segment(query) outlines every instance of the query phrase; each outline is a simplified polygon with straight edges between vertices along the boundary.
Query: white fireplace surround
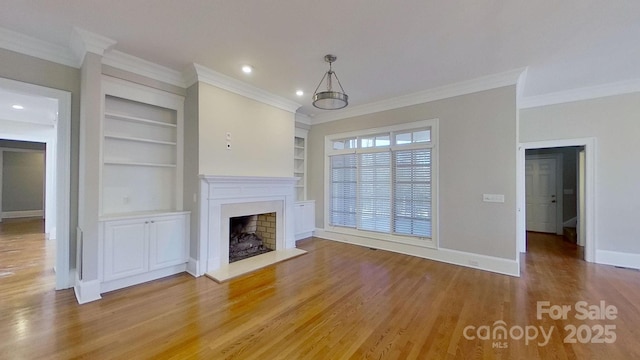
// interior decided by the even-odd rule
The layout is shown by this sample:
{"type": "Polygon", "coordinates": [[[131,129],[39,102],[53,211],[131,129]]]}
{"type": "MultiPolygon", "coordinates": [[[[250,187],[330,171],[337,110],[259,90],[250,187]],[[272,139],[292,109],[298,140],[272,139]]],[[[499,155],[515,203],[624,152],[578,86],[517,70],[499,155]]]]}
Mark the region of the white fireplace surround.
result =
{"type": "Polygon", "coordinates": [[[295,248],[294,221],[295,184],[298,178],[292,177],[258,177],[236,176],[216,176],[200,175],[200,223],[197,271],[197,276],[216,270],[229,264],[229,218],[233,217],[276,212],[276,251],[295,248]]]}

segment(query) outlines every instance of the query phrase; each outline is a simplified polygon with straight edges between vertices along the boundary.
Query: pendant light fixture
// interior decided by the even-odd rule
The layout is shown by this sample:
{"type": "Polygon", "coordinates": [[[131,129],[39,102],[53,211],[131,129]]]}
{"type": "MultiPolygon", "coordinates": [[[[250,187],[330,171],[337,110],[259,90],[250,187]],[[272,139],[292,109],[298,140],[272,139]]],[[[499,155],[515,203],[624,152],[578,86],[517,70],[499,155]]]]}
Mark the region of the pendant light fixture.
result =
{"type": "Polygon", "coordinates": [[[348,95],[344,93],[344,90],[336,74],[332,69],[332,63],[336,61],[337,57],[329,54],[330,55],[325,55],[324,60],[329,63],[329,70],[324,75],[314,93],[313,98],[313,106],[320,109],[329,110],[335,110],[345,108],[348,104],[348,95]],[[334,91],[332,88],[333,76],[340,87],[340,91],[334,91]],[[325,79],[326,77],[326,91],[317,92],[325,79]]]}

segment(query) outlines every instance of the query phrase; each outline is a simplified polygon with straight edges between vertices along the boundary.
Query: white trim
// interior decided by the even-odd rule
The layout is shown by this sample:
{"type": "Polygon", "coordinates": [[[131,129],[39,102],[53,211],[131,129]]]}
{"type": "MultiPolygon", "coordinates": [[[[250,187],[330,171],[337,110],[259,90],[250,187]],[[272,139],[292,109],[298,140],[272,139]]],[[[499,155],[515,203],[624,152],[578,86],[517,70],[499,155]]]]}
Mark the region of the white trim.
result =
{"type": "Polygon", "coordinates": [[[131,286],[140,284],[185,272],[187,269],[187,265],[183,263],[154,270],[150,270],[141,274],[100,282],[98,281],[100,287],[99,292],[104,293],[131,286]]]}
{"type": "Polygon", "coordinates": [[[71,172],[70,168],[71,154],[71,93],[66,91],[46,87],[12,80],[0,78],[0,87],[14,91],[51,98],[58,99],[58,115],[55,153],[56,159],[56,237],[57,241],[56,248],[56,289],[65,289],[71,287],[71,278],[68,277],[70,270],[69,248],[70,244],[70,180],[71,172]]]}
{"type": "MultiPolygon", "coordinates": [[[[312,121],[310,116],[309,115],[297,112],[295,115],[295,118],[296,124],[301,123],[299,124],[303,124],[309,127],[312,125],[312,121]]],[[[308,129],[307,127],[304,128],[308,129]]]]}
{"type": "Polygon", "coordinates": [[[0,47],[9,50],[26,55],[49,61],[76,68],[79,66],[76,58],[67,47],[60,46],[32,37],[0,27],[0,47]]]}
{"type": "Polygon", "coordinates": [[[99,280],[84,281],[76,278],[76,285],[74,288],[74,292],[77,300],[79,304],[83,304],[101,299],[100,292],[101,284],[99,280]]]}
{"type": "Polygon", "coordinates": [[[44,217],[44,210],[25,210],[23,211],[8,211],[2,212],[2,218],[6,219],[15,218],[37,217],[41,217],[40,218],[44,217]]]}
{"type": "Polygon", "coordinates": [[[518,248],[520,252],[524,252],[526,248],[526,204],[524,163],[526,149],[550,148],[576,146],[584,146],[585,150],[586,164],[585,194],[586,192],[585,206],[586,238],[584,252],[586,262],[596,262],[596,257],[597,241],[596,237],[597,223],[597,202],[595,186],[597,180],[596,159],[596,138],[578,138],[576,139],[566,139],[543,141],[521,143],[518,150],[517,179],[517,188],[520,192],[516,194],[517,198],[517,207],[520,211],[516,215],[521,219],[516,222],[517,226],[517,230],[518,248]]]}
{"type": "Polygon", "coordinates": [[[605,97],[631,93],[640,92],[640,79],[631,79],[622,81],[599,85],[568,90],[527,97],[522,98],[518,105],[518,109],[524,109],[551,105],[571,102],[605,97]]]}
{"type": "Polygon", "coordinates": [[[323,230],[325,229],[316,229],[315,236],[320,238],[372,248],[384,250],[451,264],[466,267],[518,277],[520,276],[519,266],[519,262],[515,260],[501,258],[441,248],[437,249],[414,246],[407,244],[392,243],[366,237],[342,234],[323,230]]]}
{"type": "Polygon", "coordinates": [[[113,47],[116,43],[116,41],[98,34],[93,33],[78,27],[73,27],[71,34],[70,47],[77,60],[76,67],[80,67],[84,60],[86,53],[93,53],[102,57],[106,51],[113,47]]]}
{"type": "Polygon", "coordinates": [[[453,97],[497,88],[516,84],[521,75],[527,68],[520,68],[514,70],[473,79],[422,91],[377,102],[350,107],[343,110],[327,112],[321,113],[312,117],[310,122],[314,125],[337,120],[405,107],[453,97]]]}
{"type": "Polygon", "coordinates": [[[186,87],[186,82],[183,74],[177,71],[157,64],[128,54],[115,50],[110,50],[102,57],[102,64],[106,65],[140,75],[162,82],[184,88],[186,87]]]}
{"type": "Polygon", "coordinates": [[[627,253],[615,251],[603,250],[596,250],[596,262],[600,264],[604,264],[628,268],[640,269],[640,254],[634,253],[627,253]]]}
{"type": "Polygon", "coordinates": [[[304,232],[296,234],[295,235],[295,241],[297,241],[308,238],[314,236],[314,232],[312,231],[306,231],[308,232],[304,232]]]}
{"type": "Polygon", "coordinates": [[[190,257],[187,264],[186,271],[188,273],[194,277],[198,277],[198,273],[200,265],[198,260],[191,257],[190,257]]]}
{"type": "MultiPolygon", "coordinates": [[[[193,64],[196,74],[196,80],[249,98],[263,103],[292,113],[296,113],[297,109],[303,106],[286,98],[276,95],[243,82],[195,63],[193,64]]],[[[186,85],[186,87],[193,85],[193,78],[186,85]]]]}

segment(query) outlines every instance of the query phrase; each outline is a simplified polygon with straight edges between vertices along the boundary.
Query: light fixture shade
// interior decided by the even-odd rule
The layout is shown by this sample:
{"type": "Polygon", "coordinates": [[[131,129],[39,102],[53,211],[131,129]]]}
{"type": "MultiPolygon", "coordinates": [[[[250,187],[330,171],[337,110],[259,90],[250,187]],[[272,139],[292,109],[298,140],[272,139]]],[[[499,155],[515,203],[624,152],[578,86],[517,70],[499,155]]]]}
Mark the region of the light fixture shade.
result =
{"type": "Polygon", "coordinates": [[[348,95],[340,92],[332,91],[325,91],[314,94],[313,99],[313,106],[321,109],[330,110],[334,110],[343,108],[348,105],[348,95]]]}
{"type": "Polygon", "coordinates": [[[327,110],[335,110],[345,108],[348,104],[348,96],[344,91],[336,73],[332,69],[332,63],[338,58],[333,55],[325,55],[324,60],[329,63],[330,68],[324,75],[314,93],[313,98],[313,106],[320,109],[327,110]],[[332,89],[333,77],[337,81],[341,91],[335,91],[332,89]],[[326,91],[318,91],[322,83],[326,78],[326,91]]]}

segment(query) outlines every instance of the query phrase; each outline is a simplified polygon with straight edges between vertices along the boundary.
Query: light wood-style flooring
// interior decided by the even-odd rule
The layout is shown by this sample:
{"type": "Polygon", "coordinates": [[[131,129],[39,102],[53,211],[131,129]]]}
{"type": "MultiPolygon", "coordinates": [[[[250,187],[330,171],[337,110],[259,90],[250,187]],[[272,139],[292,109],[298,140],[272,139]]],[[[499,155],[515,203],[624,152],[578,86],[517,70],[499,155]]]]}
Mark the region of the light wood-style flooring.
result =
{"type": "Polygon", "coordinates": [[[43,239],[41,221],[4,223],[0,227],[0,359],[392,359],[640,359],[640,271],[584,263],[578,247],[552,235],[529,233],[529,252],[523,256],[522,276],[518,278],[445,264],[409,256],[313,238],[297,243],[307,254],[221,284],[204,277],[196,278],[183,274],[105,294],[102,300],[84,305],[77,304],[72,290],[54,291],[53,252],[51,244],[43,239]],[[615,320],[577,320],[572,312],[566,320],[536,319],[537,301],[548,301],[552,305],[574,305],[579,301],[616,306],[618,314],[615,320]],[[485,333],[476,331],[482,326],[494,327],[496,321],[503,321],[506,328],[534,326],[554,329],[546,346],[538,345],[543,339],[542,335],[526,344],[517,329],[509,339],[481,339],[485,333]],[[583,326],[581,338],[586,339],[587,330],[602,325],[615,325],[615,341],[611,343],[564,343],[565,325],[583,326]]]}

